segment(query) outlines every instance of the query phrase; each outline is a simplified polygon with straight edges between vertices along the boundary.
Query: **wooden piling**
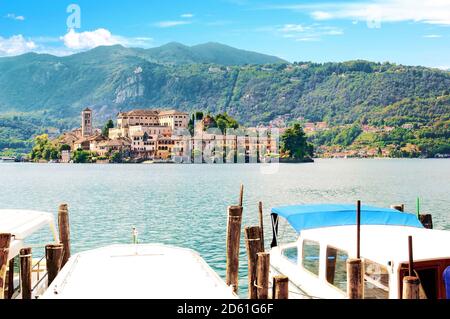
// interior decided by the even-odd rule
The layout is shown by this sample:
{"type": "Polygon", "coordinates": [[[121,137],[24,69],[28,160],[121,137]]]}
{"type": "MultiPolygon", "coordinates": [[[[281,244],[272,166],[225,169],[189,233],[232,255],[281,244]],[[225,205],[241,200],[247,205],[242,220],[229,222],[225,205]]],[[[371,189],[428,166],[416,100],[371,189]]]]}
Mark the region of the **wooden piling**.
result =
{"type": "Polygon", "coordinates": [[[12,299],[14,291],[14,272],[15,260],[13,257],[11,260],[10,258],[8,269],[8,293],[7,297],[8,299],[12,299]]]}
{"type": "Polygon", "coordinates": [[[63,267],[67,262],[71,255],[70,248],[70,228],[69,219],[68,208],[67,204],[60,204],[58,212],[58,218],[59,236],[60,242],[63,246],[63,252],[62,263],[61,267],[63,267]]]}
{"type": "Polygon", "coordinates": [[[48,287],[51,284],[59,272],[62,266],[63,254],[63,244],[55,244],[57,245],[51,244],[53,245],[48,245],[45,247],[46,255],[46,260],[48,276],[48,287]]]}
{"type": "Polygon", "coordinates": [[[391,205],[390,208],[393,209],[403,212],[404,212],[405,208],[405,205],[403,204],[393,204],[395,205],[391,205]]]}
{"type": "Polygon", "coordinates": [[[363,264],[360,258],[354,259],[347,259],[347,294],[349,299],[364,299],[364,291],[363,268],[363,264]]]}
{"type": "Polygon", "coordinates": [[[243,208],[240,206],[229,206],[228,209],[227,236],[226,245],[226,252],[227,256],[226,261],[226,284],[233,287],[234,292],[238,292],[238,281],[239,259],[240,240],[241,234],[241,230],[242,214],[243,208]]]}
{"type": "Polygon", "coordinates": [[[427,229],[433,229],[433,225],[432,216],[431,214],[419,214],[419,219],[423,226],[427,229]]]}
{"type": "Polygon", "coordinates": [[[248,260],[248,293],[249,299],[257,299],[257,289],[256,285],[257,271],[257,265],[258,253],[262,252],[261,238],[260,237],[261,231],[259,226],[253,226],[249,227],[245,227],[245,235],[246,245],[248,260]]]}
{"type": "Polygon", "coordinates": [[[239,206],[241,206],[242,208],[243,204],[244,188],[244,187],[243,183],[242,185],[241,183],[240,190],[239,202],[239,206]]]}
{"type": "Polygon", "coordinates": [[[261,252],[257,254],[257,291],[257,299],[268,299],[269,283],[270,258],[270,254],[265,252],[261,252]]]}
{"type": "Polygon", "coordinates": [[[408,276],[403,277],[403,286],[402,299],[420,299],[420,282],[419,278],[415,276],[414,268],[413,253],[413,245],[412,236],[408,236],[408,255],[409,259],[408,268],[408,276]]]}
{"type": "Polygon", "coordinates": [[[5,286],[7,267],[8,262],[9,250],[11,239],[11,234],[7,234],[4,233],[0,234],[0,299],[4,299],[5,297],[5,286]]]}
{"type": "Polygon", "coordinates": [[[32,248],[24,248],[20,250],[19,260],[20,258],[20,271],[21,285],[21,289],[22,299],[32,299],[32,248]]]}
{"type": "Polygon", "coordinates": [[[264,230],[263,213],[263,203],[261,202],[260,201],[258,206],[259,214],[259,225],[261,229],[261,241],[263,248],[265,247],[264,242],[264,230]]]}
{"type": "Polygon", "coordinates": [[[288,299],[289,297],[289,281],[288,277],[279,275],[281,276],[274,276],[273,279],[273,291],[272,295],[273,299],[288,299]]]}
{"type": "Polygon", "coordinates": [[[414,276],[405,276],[403,279],[403,286],[402,299],[420,299],[420,279],[414,276]]]}
{"type": "Polygon", "coordinates": [[[361,216],[361,201],[357,200],[356,219],[357,232],[356,247],[356,258],[352,259],[351,258],[347,259],[346,265],[347,269],[347,294],[349,299],[364,299],[364,269],[360,254],[360,250],[361,216]]]}

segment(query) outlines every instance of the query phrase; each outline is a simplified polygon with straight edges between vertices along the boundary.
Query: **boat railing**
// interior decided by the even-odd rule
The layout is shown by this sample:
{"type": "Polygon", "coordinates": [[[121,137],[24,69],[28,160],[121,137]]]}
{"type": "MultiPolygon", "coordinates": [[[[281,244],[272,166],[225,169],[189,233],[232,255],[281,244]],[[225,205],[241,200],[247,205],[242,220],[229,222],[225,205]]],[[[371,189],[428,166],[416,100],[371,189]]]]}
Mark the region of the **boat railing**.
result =
{"type": "Polygon", "coordinates": [[[37,272],[36,270],[37,275],[36,282],[32,288],[32,292],[33,292],[40,286],[44,279],[48,276],[48,272],[46,270],[42,277],[41,276],[41,269],[40,267],[41,263],[45,258],[45,256],[44,255],[32,268],[32,273],[37,267],[37,272]]]}

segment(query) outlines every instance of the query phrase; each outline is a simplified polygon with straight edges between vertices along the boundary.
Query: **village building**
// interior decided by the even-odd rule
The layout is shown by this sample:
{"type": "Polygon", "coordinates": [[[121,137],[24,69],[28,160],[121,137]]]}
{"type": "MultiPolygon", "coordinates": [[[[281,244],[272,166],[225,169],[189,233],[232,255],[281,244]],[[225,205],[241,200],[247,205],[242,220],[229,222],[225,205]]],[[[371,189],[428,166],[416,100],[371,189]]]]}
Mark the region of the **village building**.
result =
{"type": "MultiPolygon", "coordinates": [[[[277,151],[277,139],[267,134],[271,128],[253,128],[226,135],[217,128],[205,131],[205,127],[209,126],[212,122],[212,117],[206,116],[203,120],[196,123],[195,133],[192,137],[188,130],[189,114],[173,110],[166,111],[156,110],[132,110],[128,112],[120,112],[117,116],[117,127],[109,129],[108,137],[104,136],[100,130],[92,127],[93,114],[91,110],[87,108],[81,112],[81,128],[63,134],[58,141],[61,145],[66,143],[72,152],[79,150],[92,152],[96,157],[109,158],[116,152],[120,152],[122,157],[128,157],[134,161],[155,160],[173,160],[177,158],[184,162],[198,161],[199,156],[209,161],[222,161],[227,156],[234,159],[236,155],[255,158],[258,154],[261,158],[277,151]]],[[[64,162],[70,161],[70,155],[65,154],[64,162]]]]}

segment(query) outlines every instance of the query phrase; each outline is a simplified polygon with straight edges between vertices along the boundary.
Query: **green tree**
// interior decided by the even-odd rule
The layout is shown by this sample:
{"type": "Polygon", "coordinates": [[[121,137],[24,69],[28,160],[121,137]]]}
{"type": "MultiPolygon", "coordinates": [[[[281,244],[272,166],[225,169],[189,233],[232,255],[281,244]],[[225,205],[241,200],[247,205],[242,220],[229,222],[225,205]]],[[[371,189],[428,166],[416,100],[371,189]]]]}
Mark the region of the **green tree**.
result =
{"type": "Polygon", "coordinates": [[[102,135],[106,137],[109,137],[109,129],[114,128],[114,123],[110,118],[105,125],[102,130],[102,135]]]}
{"type": "Polygon", "coordinates": [[[281,138],[281,144],[283,153],[288,153],[291,158],[303,160],[306,157],[313,155],[313,146],[307,142],[306,136],[300,124],[296,123],[291,127],[287,129],[281,138]]]}
{"type": "Polygon", "coordinates": [[[226,112],[222,114],[218,114],[214,119],[218,128],[224,133],[227,128],[231,128],[236,129],[239,127],[239,124],[233,117],[229,116],[226,112]]]}
{"type": "Polygon", "coordinates": [[[113,163],[121,163],[123,160],[123,154],[121,152],[117,151],[115,151],[110,157],[110,161],[113,163]]]}
{"type": "Polygon", "coordinates": [[[55,144],[50,141],[47,134],[37,135],[34,141],[34,145],[30,154],[30,157],[33,161],[46,160],[46,161],[59,159],[60,153],[58,149],[55,144]]]}
{"type": "Polygon", "coordinates": [[[89,151],[86,151],[79,149],[75,151],[73,155],[73,159],[74,163],[88,163],[90,160],[90,155],[91,155],[89,151]]]}

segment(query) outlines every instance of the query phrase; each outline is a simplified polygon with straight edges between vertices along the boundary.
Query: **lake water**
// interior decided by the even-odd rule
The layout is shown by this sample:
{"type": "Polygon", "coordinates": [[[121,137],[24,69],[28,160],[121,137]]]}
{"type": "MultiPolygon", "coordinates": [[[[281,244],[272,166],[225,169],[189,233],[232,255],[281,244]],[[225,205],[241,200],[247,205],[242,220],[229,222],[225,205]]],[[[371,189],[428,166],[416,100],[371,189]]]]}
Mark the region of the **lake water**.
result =
{"type": "MultiPolygon", "coordinates": [[[[139,241],[164,243],[191,248],[199,252],[212,267],[223,277],[225,273],[225,246],[227,205],[237,204],[241,182],[245,185],[243,225],[254,225],[258,223],[257,204],[260,200],[264,202],[266,247],[271,237],[269,210],[272,206],[301,203],[325,203],[330,202],[353,203],[360,199],[366,204],[385,206],[404,202],[407,211],[415,212],[416,197],[421,197],[422,211],[432,213],[436,229],[450,229],[450,160],[388,159],[371,160],[353,159],[323,159],[311,164],[281,164],[275,174],[262,174],[260,164],[205,165],[73,165],[51,164],[20,164],[8,163],[0,164],[0,208],[18,208],[48,211],[56,213],[58,205],[64,202],[69,204],[72,238],[72,250],[76,252],[113,243],[131,243],[131,227],[136,226],[139,232],[139,241]]],[[[241,257],[240,293],[243,297],[246,292],[246,251],[242,240],[241,257]]]]}

